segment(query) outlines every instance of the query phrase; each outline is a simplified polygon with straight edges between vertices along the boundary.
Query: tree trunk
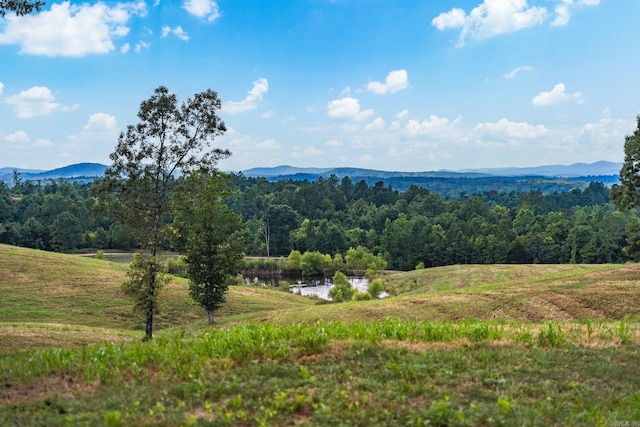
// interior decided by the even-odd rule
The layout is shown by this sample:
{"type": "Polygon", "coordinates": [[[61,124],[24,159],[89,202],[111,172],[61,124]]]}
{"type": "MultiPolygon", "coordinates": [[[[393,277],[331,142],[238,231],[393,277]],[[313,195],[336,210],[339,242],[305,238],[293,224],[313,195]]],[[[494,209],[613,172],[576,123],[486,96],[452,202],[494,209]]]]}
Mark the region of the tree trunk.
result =
{"type": "Polygon", "coordinates": [[[145,340],[151,340],[153,337],[153,310],[152,308],[147,310],[146,315],[146,327],[145,332],[146,330],[145,340]]]}
{"type": "Polygon", "coordinates": [[[214,323],[214,317],[213,310],[207,310],[208,316],[208,324],[211,325],[214,323]]]}

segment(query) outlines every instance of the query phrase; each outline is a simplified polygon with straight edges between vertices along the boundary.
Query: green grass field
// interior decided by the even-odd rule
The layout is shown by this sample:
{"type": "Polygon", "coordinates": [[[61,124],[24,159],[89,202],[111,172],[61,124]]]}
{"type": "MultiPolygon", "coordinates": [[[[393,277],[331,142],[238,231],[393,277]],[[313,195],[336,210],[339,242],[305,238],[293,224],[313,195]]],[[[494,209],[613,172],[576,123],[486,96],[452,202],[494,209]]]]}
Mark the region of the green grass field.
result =
{"type": "Polygon", "coordinates": [[[383,300],[330,304],[276,290],[245,286],[231,286],[226,306],[217,313],[216,326],[207,327],[205,312],[188,299],[186,280],[175,278],[163,293],[154,341],[143,343],[143,320],[131,313],[131,305],[120,290],[127,266],[110,262],[0,245],[0,425],[343,425],[536,425],[640,425],[640,288],[640,268],[636,265],[517,265],[453,266],[386,275],[382,279],[392,296],[383,300]]]}

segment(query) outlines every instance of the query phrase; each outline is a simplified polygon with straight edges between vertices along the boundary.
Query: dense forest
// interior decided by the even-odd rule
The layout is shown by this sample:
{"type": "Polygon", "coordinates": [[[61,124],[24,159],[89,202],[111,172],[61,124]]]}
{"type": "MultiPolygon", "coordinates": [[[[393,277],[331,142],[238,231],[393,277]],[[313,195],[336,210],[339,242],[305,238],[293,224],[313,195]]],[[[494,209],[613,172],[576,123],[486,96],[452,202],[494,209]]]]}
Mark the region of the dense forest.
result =
{"type": "MultiPolygon", "coordinates": [[[[631,258],[625,247],[637,240],[638,220],[634,213],[620,213],[610,201],[609,187],[595,181],[583,189],[547,192],[539,190],[500,192],[492,190],[472,195],[462,191],[455,197],[439,195],[416,185],[400,191],[380,181],[370,185],[363,180],[353,183],[350,178],[333,176],[314,180],[281,180],[273,182],[263,178],[250,178],[233,174],[230,181],[231,195],[225,203],[241,216],[246,226],[242,233],[246,243],[246,255],[286,257],[292,250],[345,255],[350,248],[364,247],[386,259],[389,269],[410,270],[420,266],[426,267],[470,263],[593,263],[624,262],[631,258]]],[[[26,247],[67,252],[116,249],[133,250],[134,241],[124,226],[113,223],[94,211],[95,200],[90,193],[91,185],[59,180],[43,184],[17,181],[13,186],[0,183],[0,242],[26,247]]],[[[172,249],[167,241],[164,249],[172,249]]]]}

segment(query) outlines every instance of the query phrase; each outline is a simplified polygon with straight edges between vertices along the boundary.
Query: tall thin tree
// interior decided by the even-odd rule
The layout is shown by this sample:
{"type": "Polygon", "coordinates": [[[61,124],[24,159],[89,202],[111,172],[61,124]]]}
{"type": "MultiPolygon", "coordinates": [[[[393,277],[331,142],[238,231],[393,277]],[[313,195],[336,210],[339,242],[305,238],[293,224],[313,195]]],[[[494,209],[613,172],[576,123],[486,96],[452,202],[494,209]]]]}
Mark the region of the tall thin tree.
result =
{"type": "Polygon", "coordinates": [[[216,92],[209,90],[199,93],[179,104],[175,95],[170,93],[166,87],[160,85],[150,98],[142,102],[138,114],[139,124],[127,126],[126,132],[121,133],[115,151],[109,156],[113,163],[105,172],[105,176],[94,188],[94,195],[98,196],[100,204],[115,221],[125,224],[132,230],[142,251],[139,257],[150,258],[132,263],[131,270],[142,269],[142,272],[132,271],[124,290],[135,299],[135,305],[145,316],[147,340],[153,337],[153,319],[157,309],[157,295],[162,282],[162,272],[157,257],[166,236],[172,211],[171,199],[177,176],[197,170],[214,174],[218,160],[230,156],[229,150],[213,147],[214,139],[224,133],[227,128],[217,114],[221,104],[216,92]]]}

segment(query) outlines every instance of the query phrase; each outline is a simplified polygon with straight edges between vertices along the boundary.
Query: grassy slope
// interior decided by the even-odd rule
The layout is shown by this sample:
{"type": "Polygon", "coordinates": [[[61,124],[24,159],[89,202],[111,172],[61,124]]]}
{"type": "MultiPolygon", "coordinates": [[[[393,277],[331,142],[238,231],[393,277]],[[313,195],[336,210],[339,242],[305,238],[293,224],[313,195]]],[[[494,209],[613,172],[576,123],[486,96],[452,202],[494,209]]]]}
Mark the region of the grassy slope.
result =
{"type": "MultiPolygon", "coordinates": [[[[390,316],[412,320],[500,319],[520,322],[600,320],[640,317],[640,293],[638,289],[640,265],[476,265],[444,267],[415,271],[382,277],[385,286],[394,296],[386,300],[354,302],[343,304],[319,304],[313,300],[273,290],[250,287],[230,287],[226,305],[216,314],[218,323],[224,325],[247,321],[267,321],[282,324],[322,320],[340,320],[351,321],[380,319],[390,316]]],[[[87,336],[137,336],[130,331],[142,328],[142,319],[132,314],[130,301],[122,294],[119,286],[126,278],[124,265],[94,259],[0,245],[0,294],[3,298],[0,313],[0,354],[16,347],[17,338],[25,336],[25,344],[37,341],[37,324],[49,323],[43,334],[49,343],[53,330],[74,327],[99,328],[95,334],[87,332],[87,336]],[[112,332],[100,331],[105,327],[112,332]]],[[[185,279],[174,279],[161,295],[161,313],[156,319],[156,331],[162,333],[163,329],[179,327],[198,330],[204,327],[205,319],[203,311],[189,299],[185,279]]],[[[79,343],[90,342],[91,338],[83,339],[77,331],[79,343]]],[[[72,333],[69,342],[75,342],[72,333]]]]}
{"type": "Polygon", "coordinates": [[[140,319],[131,315],[130,302],[121,294],[119,284],[126,278],[123,265],[0,245],[0,425],[189,425],[343,425],[609,425],[613,422],[631,423],[640,420],[640,369],[637,365],[640,269],[635,265],[559,266],[452,266],[385,276],[384,283],[395,296],[385,300],[327,304],[277,291],[250,287],[232,287],[217,322],[224,332],[214,334],[205,324],[204,313],[189,300],[185,280],[174,280],[163,295],[163,315],[158,317],[158,339],[143,345],[140,319]],[[465,327],[468,332],[462,338],[416,338],[406,331],[455,330],[465,327]],[[391,319],[448,321],[469,318],[484,319],[479,323],[405,324],[391,319]],[[480,338],[477,333],[490,329],[500,334],[492,338],[480,338]],[[370,338],[355,338],[361,328],[371,328],[370,338]],[[350,325],[315,323],[320,319],[346,321],[350,325]],[[24,355],[17,352],[39,348],[51,349],[24,355]],[[629,316],[632,322],[609,322],[629,316]],[[125,346],[104,342],[132,341],[125,346]],[[345,337],[329,337],[343,329],[345,337]],[[186,336],[171,332],[187,330],[186,336]]]}
{"type": "MultiPolygon", "coordinates": [[[[132,313],[132,304],[121,291],[120,284],[126,280],[126,265],[88,258],[40,251],[4,245],[0,245],[0,356],[22,349],[46,347],[55,343],[80,344],[101,340],[105,337],[116,340],[140,336],[141,332],[132,333],[143,328],[143,320],[132,313]]],[[[249,314],[253,316],[278,309],[293,309],[312,305],[314,301],[277,291],[238,287],[232,287],[228,296],[228,303],[219,313],[226,322],[243,320],[249,314]]],[[[155,319],[155,331],[160,334],[164,328],[189,327],[206,323],[206,316],[203,310],[188,297],[187,280],[176,278],[162,291],[160,301],[161,313],[155,319]]]]}

